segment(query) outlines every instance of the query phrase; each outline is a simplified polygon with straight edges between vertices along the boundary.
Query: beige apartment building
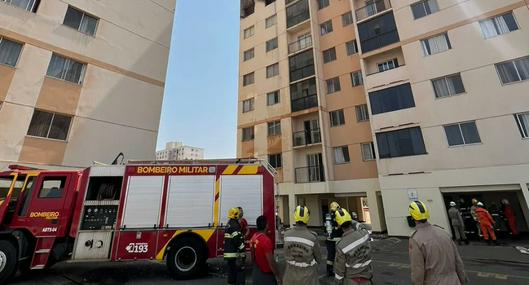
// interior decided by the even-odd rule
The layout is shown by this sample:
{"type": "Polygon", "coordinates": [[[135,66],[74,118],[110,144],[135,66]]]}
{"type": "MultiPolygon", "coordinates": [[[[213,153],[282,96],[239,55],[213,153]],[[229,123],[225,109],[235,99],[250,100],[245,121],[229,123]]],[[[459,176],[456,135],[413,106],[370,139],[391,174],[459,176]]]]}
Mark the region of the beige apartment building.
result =
{"type": "Polygon", "coordinates": [[[469,228],[473,227],[469,211],[471,198],[481,200],[488,209],[501,214],[501,199],[508,199],[513,206],[519,229],[528,232],[529,210],[529,99],[529,8],[524,0],[342,0],[278,0],[269,1],[242,1],[238,130],[238,157],[268,157],[273,165],[281,160],[279,191],[282,217],[288,219],[288,212],[298,203],[309,205],[316,218],[312,225],[319,223],[329,201],[342,198],[341,203],[359,200],[366,205],[374,231],[387,230],[390,235],[407,236],[413,231],[407,224],[407,206],[411,200],[420,199],[430,208],[432,222],[450,229],[446,209],[450,201],[458,202],[469,228]],[[349,53],[347,42],[357,40],[356,53],[349,53]],[[374,152],[370,157],[364,143],[374,142],[374,152]],[[274,90],[279,90],[279,103],[269,106],[270,97],[275,102],[274,90]],[[344,162],[341,146],[348,146],[348,163],[344,162]],[[352,25],[346,25],[348,16],[341,15],[352,12],[352,25]],[[321,157],[315,164],[310,155],[321,153],[321,157]],[[296,58],[306,50],[313,52],[305,58],[296,58]],[[367,104],[367,112],[362,111],[361,104],[367,104]],[[339,78],[338,93],[334,78],[339,78]],[[269,42],[277,36],[277,43],[269,42]]]}
{"type": "Polygon", "coordinates": [[[96,161],[110,164],[119,153],[124,153],[124,159],[154,159],[175,5],[175,0],[134,1],[92,0],[0,0],[0,169],[14,163],[34,165],[81,167],[96,161]]]}

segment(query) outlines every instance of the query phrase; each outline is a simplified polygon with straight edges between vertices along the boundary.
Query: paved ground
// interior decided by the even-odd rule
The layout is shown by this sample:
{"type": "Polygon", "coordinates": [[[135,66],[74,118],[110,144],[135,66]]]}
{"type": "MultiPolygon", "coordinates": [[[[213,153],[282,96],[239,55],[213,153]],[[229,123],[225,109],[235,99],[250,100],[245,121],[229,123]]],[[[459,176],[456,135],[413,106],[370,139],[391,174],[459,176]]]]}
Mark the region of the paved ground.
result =
{"type": "MultiPolygon", "coordinates": [[[[32,272],[26,276],[17,276],[13,284],[114,284],[177,284],[181,285],[196,284],[212,285],[217,284],[225,284],[225,279],[222,278],[222,260],[218,259],[210,262],[210,268],[208,276],[200,279],[189,281],[173,281],[167,272],[165,265],[152,262],[118,263],[77,264],[67,263],[59,264],[46,271],[32,272]]],[[[472,284],[486,285],[491,284],[529,284],[529,255],[522,254],[514,248],[512,244],[501,246],[486,246],[480,243],[473,243],[468,246],[463,246],[459,248],[464,260],[467,272],[472,284]]],[[[374,251],[373,255],[375,272],[374,284],[395,285],[410,284],[408,255],[407,250],[407,241],[395,238],[390,238],[373,242],[374,251]]],[[[319,268],[321,277],[320,284],[333,284],[331,279],[326,277],[324,265],[319,268]]],[[[522,245],[529,245],[529,241],[516,243],[522,245]]],[[[281,249],[278,253],[281,262],[281,249]]]]}

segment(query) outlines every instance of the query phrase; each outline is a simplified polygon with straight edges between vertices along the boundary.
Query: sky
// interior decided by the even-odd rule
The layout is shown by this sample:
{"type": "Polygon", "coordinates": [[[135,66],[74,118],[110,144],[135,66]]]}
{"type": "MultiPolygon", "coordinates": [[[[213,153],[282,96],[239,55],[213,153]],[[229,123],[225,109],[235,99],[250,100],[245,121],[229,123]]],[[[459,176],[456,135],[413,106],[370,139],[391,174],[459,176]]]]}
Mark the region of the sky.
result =
{"type": "Polygon", "coordinates": [[[157,150],[163,149],[167,141],[181,141],[187,145],[205,148],[205,158],[228,158],[236,156],[236,131],[238,76],[239,36],[239,0],[177,0],[164,97],[157,146],[157,150]]]}

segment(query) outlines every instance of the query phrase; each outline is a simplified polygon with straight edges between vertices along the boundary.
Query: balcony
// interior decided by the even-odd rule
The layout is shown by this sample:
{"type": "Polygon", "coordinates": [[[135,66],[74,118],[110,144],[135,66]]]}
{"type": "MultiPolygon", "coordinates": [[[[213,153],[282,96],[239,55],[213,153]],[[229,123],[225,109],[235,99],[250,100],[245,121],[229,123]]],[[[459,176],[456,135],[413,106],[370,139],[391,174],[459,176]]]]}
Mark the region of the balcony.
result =
{"type": "Polygon", "coordinates": [[[300,37],[297,41],[290,43],[289,42],[288,49],[289,55],[308,48],[312,47],[312,38],[310,34],[300,37]]]}
{"type": "Polygon", "coordinates": [[[286,8],[287,20],[287,29],[288,29],[301,23],[304,22],[310,18],[310,13],[308,4],[308,0],[300,0],[291,5],[286,8]]]}
{"type": "Polygon", "coordinates": [[[312,96],[300,97],[302,98],[292,99],[291,102],[291,108],[292,112],[295,112],[316,107],[318,106],[318,102],[317,95],[310,95],[312,96]]]}
{"type": "Polygon", "coordinates": [[[358,27],[359,37],[362,50],[364,54],[371,51],[387,46],[400,41],[399,35],[397,29],[393,13],[391,12],[378,17],[373,18],[357,25],[358,27]]]}
{"type": "Polygon", "coordinates": [[[293,147],[297,147],[321,143],[321,136],[320,129],[312,129],[308,130],[300,131],[293,133],[293,147]]]}
{"type": "Polygon", "coordinates": [[[378,88],[383,86],[388,85],[394,84],[399,82],[403,82],[409,79],[409,74],[406,65],[400,65],[397,67],[392,69],[374,73],[368,74],[364,80],[364,83],[366,90],[370,90],[374,88],[378,88]]]}
{"type": "Polygon", "coordinates": [[[305,167],[295,168],[295,179],[296,183],[308,183],[323,182],[325,181],[323,171],[323,166],[307,166],[309,167],[305,167]]]}
{"type": "Polygon", "coordinates": [[[356,17],[356,21],[358,22],[370,17],[387,10],[392,7],[389,0],[379,0],[375,1],[366,1],[366,3],[371,2],[365,6],[355,10],[356,17]]]}

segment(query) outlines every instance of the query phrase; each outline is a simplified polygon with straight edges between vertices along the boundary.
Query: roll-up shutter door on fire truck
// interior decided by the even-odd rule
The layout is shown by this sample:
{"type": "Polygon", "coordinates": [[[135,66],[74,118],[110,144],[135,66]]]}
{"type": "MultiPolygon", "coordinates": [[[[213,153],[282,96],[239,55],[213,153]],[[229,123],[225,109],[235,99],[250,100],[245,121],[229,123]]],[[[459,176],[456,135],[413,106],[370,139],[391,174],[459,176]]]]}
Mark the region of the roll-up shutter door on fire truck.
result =
{"type": "Polygon", "coordinates": [[[263,209],[263,179],[261,175],[223,175],[221,178],[221,205],[220,222],[226,225],[227,219],[227,212],[229,208],[241,206],[244,210],[244,216],[249,225],[255,225],[258,216],[262,215],[263,209]]]}
{"type": "Polygon", "coordinates": [[[125,210],[122,225],[127,228],[152,228],[159,223],[161,203],[161,197],[163,192],[164,176],[130,176],[126,196],[125,210]]]}
{"type": "Polygon", "coordinates": [[[170,227],[207,227],[213,223],[213,206],[215,175],[200,176],[202,175],[194,175],[192,176],[171,176],[169,179],[169,190],[167,203],[166,220],[166,224],[170,227]]]}

